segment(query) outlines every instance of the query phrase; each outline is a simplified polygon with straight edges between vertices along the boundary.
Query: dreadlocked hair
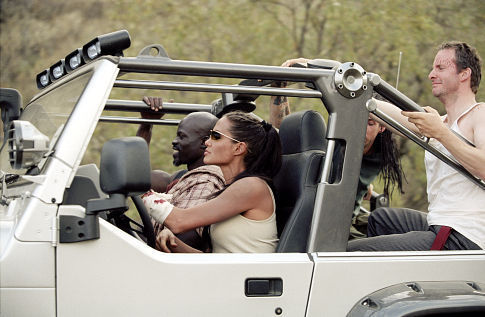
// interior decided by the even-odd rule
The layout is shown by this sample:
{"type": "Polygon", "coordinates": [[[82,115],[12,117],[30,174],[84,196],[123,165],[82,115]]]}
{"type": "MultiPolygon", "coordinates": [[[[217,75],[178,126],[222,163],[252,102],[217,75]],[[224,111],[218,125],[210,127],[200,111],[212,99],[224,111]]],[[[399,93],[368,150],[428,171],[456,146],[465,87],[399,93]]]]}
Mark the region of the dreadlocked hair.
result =
{"type": "Polygon", "coordinates": [[[386,129],[378,135],[375,141],[375,148],[381,150],[382,158],[380,168],[380,176],[384,181],[384,194],[387,196],[394,191],[395,187],[399,188],[400,194],[404,193],[402,184],[405,177],[402,168],[398,149],[394,139],[390,130],[386,129]]]}

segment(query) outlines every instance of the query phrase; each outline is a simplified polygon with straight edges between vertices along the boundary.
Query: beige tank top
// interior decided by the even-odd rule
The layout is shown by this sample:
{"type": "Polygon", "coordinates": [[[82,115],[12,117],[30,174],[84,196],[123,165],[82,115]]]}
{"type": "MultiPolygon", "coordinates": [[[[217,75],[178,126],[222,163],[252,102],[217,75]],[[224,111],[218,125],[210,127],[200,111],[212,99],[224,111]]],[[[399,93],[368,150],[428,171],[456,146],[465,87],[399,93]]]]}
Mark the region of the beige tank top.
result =
{"type": "Polygon", "coordinates": [[[264,220],[254,220],[246,218],[240,214],[218,223],[211,225],[210,232],[213,253],[271,253],[275,251],[278,242],[275,209],[275,202],[273,192],[268,185],[268,189],[271,195],[273,203],[273,212],[270,217],[264,220]]]}

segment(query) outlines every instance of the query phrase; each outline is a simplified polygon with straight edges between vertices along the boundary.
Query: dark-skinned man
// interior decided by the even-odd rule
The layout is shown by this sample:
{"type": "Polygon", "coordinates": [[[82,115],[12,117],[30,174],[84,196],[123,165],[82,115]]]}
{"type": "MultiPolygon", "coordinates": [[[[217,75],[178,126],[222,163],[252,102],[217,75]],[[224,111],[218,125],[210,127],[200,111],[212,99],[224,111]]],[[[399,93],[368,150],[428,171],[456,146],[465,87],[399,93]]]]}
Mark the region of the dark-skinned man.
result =
{"type": "MultiPolygon", "coordinates": [[[[188,171],[178,171],[172,175],[158,170],[152,171],[152,189],[159,192],[166,192],[172,195],[171,204],[181,208],[186,208],[203,203],[214,193],[223,188],[224,180],[220,168],[212,165],[204,165],[203,160],[205,147],[204,142],[218,119],[212,114],[204,112],[196,112],[188,115],[179,123],[176,136],[172,142],[173,151],[173,165],[178,166],[186,164],[188,171]]],[[[207,242],[202,237],[203,227],[176,235],[177,237],[195,249],[202,250],[207,248],[207,242]]],[[[144,97],[143,101],[153,110],[157,113],[140,112],[143,119],[159,119],[164,115],[160,112],[163,107],[162,98],[144,97]]],[[[152,130],[152,124],[141,124],[137,132],[137,136],[143,137],[149,145],[151,140],[152,130]]],[[[164,229],[159,225],[155,225],[155,232],[157,236],[157,247],[160,251],[159,243],[164,229]]]]}

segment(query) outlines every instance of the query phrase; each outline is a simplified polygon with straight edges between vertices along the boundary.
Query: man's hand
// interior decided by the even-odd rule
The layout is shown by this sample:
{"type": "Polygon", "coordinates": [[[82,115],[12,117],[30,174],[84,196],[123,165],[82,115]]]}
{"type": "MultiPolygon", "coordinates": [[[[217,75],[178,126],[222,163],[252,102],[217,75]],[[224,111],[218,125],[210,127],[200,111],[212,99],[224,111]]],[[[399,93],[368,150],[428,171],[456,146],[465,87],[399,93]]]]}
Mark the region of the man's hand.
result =
{"type": "MultiPolygon", "coordinates": [[[[162,110],[163,106],[163,101],[161,97],[151,97],[145,96],[144,95],[143,100],[148,106],[150,106],[151,110],[158,112],[162,110]]],[[[141,112],[141,117],[145,119],[160,119],[164,114],[160,112],[160,113],[153,114],[155,113],[142,112],[144,111],[141,112]]]]}
{"type": "Polygon", "coordinates": [[[162,224],[164,223],[166,219],[172,211],[174,207],[169,201],[171,200],[172,196],[171,194],[161,193],[154,192],[152,189],[141,196],[143,202],[147,209],[149,215],[153,218],[158,222],[162,224]]]}
{"type": "Polygon", "coordinates": [[[164,252],[171,253],[173,249],[177,247],[176,238],[174,234],[167,228],[165,228],[157,235],[156,240],[156,248],[161,251],[164,252]]]}
{"type": "Polygon", "coordinates": [[[426,113],[420,112],[416,112],[402,111],[401,114],[408,118],[408,121],[416,126],[422,136],[434,138],[440,141],[444,135],[449,132],[448,128],[443,122],[438,112],[434,109],[430,107],[423,107],[426,113]]]}
{"type": "Polygon", "coordinates": [[[301,64],[306,67],[307,67],[307,62],[308,64],[309,59],[303,58],[298,58],[294,59],[291,59],[284,62],[281,66],[285,67],[289,67],[293,65],[299,63],[297,64],[301,64]]]}
{"type": "Polygon", "coordinates": [[[372,196],[373,188],[373,184],[369,184],[367,188],[367,192],[364,196],[363,199],[366,200],[370,201],[370,200],[372,196]]]}

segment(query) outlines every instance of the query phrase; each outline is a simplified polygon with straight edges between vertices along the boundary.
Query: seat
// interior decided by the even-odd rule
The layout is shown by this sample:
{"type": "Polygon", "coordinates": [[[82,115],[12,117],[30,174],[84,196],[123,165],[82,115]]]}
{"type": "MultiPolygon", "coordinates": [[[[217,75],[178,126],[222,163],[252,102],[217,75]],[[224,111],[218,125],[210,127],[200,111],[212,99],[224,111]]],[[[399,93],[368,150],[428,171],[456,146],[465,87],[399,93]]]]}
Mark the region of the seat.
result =
{"type": "Polygon", "coordinates": [[[282,147],[282,167],[273,180],[276,193],[276,212],[278,233],[280,240],[275,252],[306,252],[317,188],[319,181],[321,169],[325,158],[326,140],[326,127],[323,118],[318,112],[309,110],[291,114],[284,119],[279,130],[282,147]]]}
{"type": "Polygon", "coordinates": [[[101,190],[99,182],[99,170],[95,164],[88,164],[79,167],[74,178],[71,184],[70,188],[66,189],[63,201],[65,205],[79,205],[85,208],[89,199],[102,198],[107,198],[107,195],[101,190]]]}

